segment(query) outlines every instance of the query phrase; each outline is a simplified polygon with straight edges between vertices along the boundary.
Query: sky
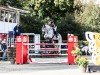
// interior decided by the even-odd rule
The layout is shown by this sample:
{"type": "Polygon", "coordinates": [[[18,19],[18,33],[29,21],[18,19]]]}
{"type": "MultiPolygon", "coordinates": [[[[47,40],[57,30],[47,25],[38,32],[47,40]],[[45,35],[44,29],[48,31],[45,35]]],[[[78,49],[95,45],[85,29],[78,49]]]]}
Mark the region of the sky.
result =
{"type": "MultiPolygon", "coordinates": [[[[97,4],[99,4],[100,6],[100,0],[92,0],[96,5],[97,4]]],[[[83,3],[89,3],[87,2],[92,1],[90,0],[82,0],[83,3]]]]}

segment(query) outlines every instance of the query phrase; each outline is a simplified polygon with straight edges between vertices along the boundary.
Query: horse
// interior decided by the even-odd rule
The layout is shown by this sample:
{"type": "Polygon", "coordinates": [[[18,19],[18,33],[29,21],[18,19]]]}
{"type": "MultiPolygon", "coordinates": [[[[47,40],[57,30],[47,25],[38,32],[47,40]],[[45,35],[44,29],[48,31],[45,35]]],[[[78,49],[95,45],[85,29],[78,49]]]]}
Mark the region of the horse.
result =
{"type": "Polygon", "coordinates": [[[58,42],[58,45],[55,45],[56,47],[60,49],[61,48],[62,38],[62,37],[58,32],[56,36],[54,33],[53,28],[49,25],[44,25],[42,28],[42,32],[43,36],[47,43],[50,43],[55,44],[56,43],[57,44],[58,42]]]}

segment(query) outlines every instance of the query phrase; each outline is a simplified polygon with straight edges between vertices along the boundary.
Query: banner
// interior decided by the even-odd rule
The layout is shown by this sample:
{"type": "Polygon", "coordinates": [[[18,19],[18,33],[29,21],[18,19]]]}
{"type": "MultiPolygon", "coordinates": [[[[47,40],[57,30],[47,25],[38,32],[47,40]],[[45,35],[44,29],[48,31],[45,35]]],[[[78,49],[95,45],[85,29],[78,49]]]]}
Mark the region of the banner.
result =
{"type": "Polygon", "coordinates": [[[14,27],[18,24],[17,23],[13,23],[5,22],[0,21],[0,33],[8,33],[9,31],[13,31],[14,27]]]}

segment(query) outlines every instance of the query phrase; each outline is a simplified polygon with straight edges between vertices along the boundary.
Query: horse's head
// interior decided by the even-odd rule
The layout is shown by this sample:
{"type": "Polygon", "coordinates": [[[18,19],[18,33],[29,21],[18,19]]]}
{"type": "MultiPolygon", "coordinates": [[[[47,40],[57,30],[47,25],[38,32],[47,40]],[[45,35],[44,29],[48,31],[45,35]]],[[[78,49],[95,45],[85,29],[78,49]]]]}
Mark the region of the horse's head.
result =
{"type": "Polygon", "coordinates": [[[43,25],[42,30],[42,35],[45,35],[46,31],[46,27],[47,26],[43,25]]]}

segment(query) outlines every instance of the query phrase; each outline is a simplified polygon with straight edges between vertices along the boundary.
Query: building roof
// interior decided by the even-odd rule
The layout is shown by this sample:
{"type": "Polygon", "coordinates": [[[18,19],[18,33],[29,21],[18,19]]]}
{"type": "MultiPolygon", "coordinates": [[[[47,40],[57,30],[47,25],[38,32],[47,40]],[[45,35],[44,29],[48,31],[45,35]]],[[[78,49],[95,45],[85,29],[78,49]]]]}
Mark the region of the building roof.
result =
{"type": "Polygon", "coordinates": [[[0,10],[5,10],[15,12],[25,13],[29,13],[29,11],[21,9],[16,8],[9,6],[0,6],[0,10]]]}

